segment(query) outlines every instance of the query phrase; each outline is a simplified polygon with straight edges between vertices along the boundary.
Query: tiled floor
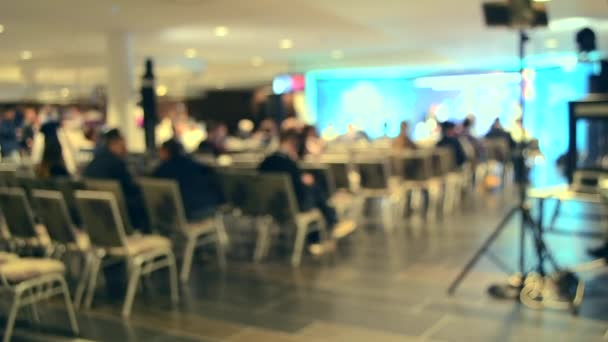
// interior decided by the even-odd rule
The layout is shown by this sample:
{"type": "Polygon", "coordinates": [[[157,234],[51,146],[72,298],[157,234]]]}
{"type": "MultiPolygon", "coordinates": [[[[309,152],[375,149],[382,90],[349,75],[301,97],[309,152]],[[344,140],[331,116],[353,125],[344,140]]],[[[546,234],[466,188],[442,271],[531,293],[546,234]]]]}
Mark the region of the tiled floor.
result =
{"type": "MultiPolygon", "coordinates": [[[[437,222],[425,222],[418,218],[404,220],[394,232],[386,232],[380,227],[366,227],[341,246],[340,254],[335,260],[324,263],[308,259],[300,269],[292,269],[285,258],[275,257],[259,265],[242,260],[233,260],[226,272],[219,272],[211,260],[196,266],[190,283],[183,288],[181,306],[172,309],[162,286],[139,295],[131,320],[125,322],[119,317],[119,306],[100,302],[92,311],[79,313],[82,339],[105,341],[263,341],[271,342],[334,341],[354,342],[363,341],[595,341],[608,340],[608,271],[580,274],[586,281],[586,293],[579,317],[573,317],[567,312],[549,310],[535,311],[515,302],[493,300],[485,294],[490,282],[504,280],[504,275],[487,258],[482,260],[466,280],[454,297],[447,297],[446,290],[450,281],[477,248],[509,206],[505,195],[499,194],[481,198],[471,207],[437,222]]],[[[561,265],[572,265],[587,260],[584,250],[596,241],[569,236],[548,236],[547,241],[561,265]]],[[[517,258],[517,225],[515,221],[500,238],[492,250],[514,268],[517,258]]],[[[33,341],[66,340],[65,333],[47,328],[29,329],[22,324],[14,340],[33,341]]],[[[43,322],[48,326],[67,326],[61,310],[50,304],[44,311],[43,322]]],[[[570,215],[559,221],[559,225],[574,231],[581,229],[600,229],[600,225],[580,221],[570,215]]],[[[576,212],[580,207],[569,205],[564,210],[576,212]]],[[[154,279],[160,284],[163,279],[154,279]]]]}

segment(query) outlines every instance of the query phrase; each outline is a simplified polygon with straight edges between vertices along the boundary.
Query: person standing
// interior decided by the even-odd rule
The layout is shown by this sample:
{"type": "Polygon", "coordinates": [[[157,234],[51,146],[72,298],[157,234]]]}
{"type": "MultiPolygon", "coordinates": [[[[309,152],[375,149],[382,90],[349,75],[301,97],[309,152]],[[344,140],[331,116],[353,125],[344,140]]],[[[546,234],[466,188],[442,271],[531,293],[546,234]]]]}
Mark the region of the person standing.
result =
{"type": "Polygon", "coordinates": [[[456,126],[453,122],[447,121],[441,124],[442,136],[440,140],[436,145],[438,147],[444,147],[449,148],[452,152],[457,166],[460,167],[467,161],[467,157],[464,148],[459,140],[457,131],[456,126]]]}

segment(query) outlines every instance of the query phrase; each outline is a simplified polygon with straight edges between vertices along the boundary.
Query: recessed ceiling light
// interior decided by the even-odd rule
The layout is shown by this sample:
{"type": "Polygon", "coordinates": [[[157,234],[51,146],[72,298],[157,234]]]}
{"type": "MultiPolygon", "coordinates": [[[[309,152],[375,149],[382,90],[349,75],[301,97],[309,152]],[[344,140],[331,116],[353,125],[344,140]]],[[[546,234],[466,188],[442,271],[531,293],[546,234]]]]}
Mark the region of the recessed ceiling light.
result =
{"type": "Polygon", "coordinates": [[[264,63],[264,62],[263,58],[258,56],[254,56],[251,60],[251,64],[255,67],[259,67],[263,65],[264,63]]]}
{"type": "Polygon", "coordinates": [[[25,50],[20,53],[21,60],[30,60],[32,57],[32,52],[28,50],[25,50]]]}
{"type": "Polygon", "coordinates": [[[67,88],[62,88],[60,91],[60,95],[65,98],[69,96],[70,94],[70,90],[67,88]]]}
{"type": "Polygon", "coordinates": [[[283,49],[289,49],[293,48],[293,41],[289,39],[282,39],[279,44],[280,48],[283,49]]]}
{"type": "Polygon", "coordinates": [[[157,85],[156,88],[156,95],[161,97],[167,95],[168,91],[168,90],[167,86],[163,85],[157,85]]]}
{"type": "Polygon", "coordinates": [[[554,38],[550,38],[545,41],[545,47],[549,49],[554,49],[558,47],[559,46],[559,42],[558,40],[554,38]]]}
{"type": "Polygon", "coordinates": [[[4,26],[0,24],[0,33],[3,33],[5,29],[5,27],[4,26]]]}
{"type": "Polygon", "coordinates": [[[223,26],[219,26],[215,28],[214,31],[215,36],[220,37],[224,37],[228,35],[229,31],[227,27],[223,26]]]}
{"type": "Polygon", "coordinates": [[[188,58],[195,58],[197,56],[197,52],[196,49],[191,48],[184,50],[184,55],[188,58]]]}
{"type": "Polygon", "coordinates": [[[331,53],[331,57],[334,59],[340,59],[344,58],[344,54],[343,51],[339,50],[333,50],[331,53]]]}
{"type": "Polygon", "coordinates": [[[534,0],[534,2],[549,2],[552,0],[534,0]]]}

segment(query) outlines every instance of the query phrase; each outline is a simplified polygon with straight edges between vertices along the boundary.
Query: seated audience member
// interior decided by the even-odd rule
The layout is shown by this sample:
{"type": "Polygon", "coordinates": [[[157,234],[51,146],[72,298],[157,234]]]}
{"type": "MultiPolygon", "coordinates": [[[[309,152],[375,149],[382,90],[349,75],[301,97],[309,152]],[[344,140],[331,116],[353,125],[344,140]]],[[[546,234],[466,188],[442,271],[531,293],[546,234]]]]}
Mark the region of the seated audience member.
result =
{"type": "Polygon", "coordinates": [[[83,173],[84,177],[96,179],[106,179],[115,180],[120,183],[125,199],[128,208],[130,220],[134,227],[145,231],[148,229],[147,222],[147,218],[141,191],[128,169],[126,158],[128,153],[125,140],[118,129],[112,129],[104,134],[102,144],[94,156],[93,160],[87,165],[83,173]]]}
{"type": "Polygon", "coordinates": [[[300,156],[302,157],[306,155],[320,155],[323,151],[325,147],[324,141],[320,138],[317,131],[315,127],[311,125],[306,125],[302,130],[302,142],[300,146],[300,156]]]}
{"type": "Polygon", "coordinates": [[[474,153],[472,157],[475,161],[479,161],[483,156],[483,147],[480,141],[473,135],[472,131],[474,124],[474,117],[469,116],[462,122],[462,129],[461,136],[472,148],[474,153]]]}
{"type": "Polygon", "coordinates": [[[29,107],[24,110],[24,124],[21,135],[20,144],[21,150],[23,154],[29,156],[31,152],[33,145],[35,135],[38,129],[38,121],[37,114],[34,108],[29,107]]]}
{"type": "MultiPolygon", "coordinates": [[[[315,179],[311,174],[303,173],[297,165],[300,135],[297,131],[289,130],[281,133],[279,150],[266,158],[258,167],[259,171],[264,172],[276,172],[285,173],[290,176],[298,203],[301,211],[307,211],[315,208],[319,210],[323,215],[328,227],[334,226],[337,222],[336,210],[328,205],[327,200],[323,193],[315,184],[315,179]]],[[[310,251],[314,254],[322,253],[324,251],[317,245],[312,245],[310,251]]],[[[309,241],[315,243],[319,241],[319,236],[310,234],[309,241]]]]}
{"type": "Polygon", "coordinates": [[[347,132],[339,137],[338,136],[338,141],[345,143],[351,143],[365,141],[365,142],[369,142],[369,137],[365,131],[359,129],[353,124],[349,124],[348,127],[347,132]]]}
{"type": "Polygon", "coordinates": [[[159,150],[159,155],[162,162],[154,172],[153,176],[158,178],[173,179],[178,183],[186,215],[189,221],[194,221],[201,220],[212,215],[214,211],[223,201],[223,195],[216,174],[212,169],[197,162],[185,153],[182,145],[174,139],[171,139],[162,144],[159,150]]]}
{"type": "Polygon", "coordinates": [[[394,149],[399,150],[413,150],[417,148],[416,144],[412,141],[408,135],[408,121],[403,121],[400,125],[400,132],[398,136],[393,140],[392,145],[394,149]]]}
{"type": "Polygon", "coordinates": [[[207,154],[212,154],[218,156],[226,153],[225,142],[228,133],[226,124],[221,123],[210,123],[208,129],[207,138],[203,141],[202,141],[198,147],[198,153],[207,154]]]}
{"type": "Polygon", "coordinates": [[[501,123],[499,118],[496,118],[490,129],[486,135],[486,138],[491,139],[501,138],[506,140],[507,141],[510,148],[514,148],[516,145],[516,143],[509,132],[505,131],[501,123]]]}
{"type": "Polygon", "coordinates": [[[45,145],[42,156],[42,160],[36,168],[36,175],[40,178],[67,177],[70,175],[66,167],[61,146],[57,141],[49,140],[45,145]]]}
{"type": "Polygon", "coordinates": [[[0,123],[0,152],[3,159],[9,159],[16,158],[19,150],[19,144],[17,130],[17,126],[15,122],[16,116],[16,110],[12,108],[8,108],[4,110],[0,123]]]}
{"type": "Polygon", "coordinates": [[[467,160],[465,151],[461,143],[458,138],[458,134],[456,128],[456,126],[453,122],[447,121],[441,124],[442,132],[442,136],[440,140],[436,145],[438,147],[446,147],[450,149],[453,153],[457,167],[461,167],[467,160]]]}
{"type": "Polygon", "coordinates": [[[252,138],[260,142],[261,147],[269,149],[275,149],[278,145],[278,127],[275,121],[271,119],[264,119],[260,124],[258,130],[253,134],[252,138]]]}

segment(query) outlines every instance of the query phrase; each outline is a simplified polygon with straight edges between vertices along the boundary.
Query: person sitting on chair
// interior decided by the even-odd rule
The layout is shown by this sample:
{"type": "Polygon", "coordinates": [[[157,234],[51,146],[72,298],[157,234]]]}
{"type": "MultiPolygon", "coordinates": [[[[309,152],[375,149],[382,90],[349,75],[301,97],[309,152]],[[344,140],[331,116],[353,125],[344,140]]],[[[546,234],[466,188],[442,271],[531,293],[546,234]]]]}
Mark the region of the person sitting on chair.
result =
{"type": "Polygon", "coordinates": [[[111,129],[103,135],[103,142],[93,159],[86,167],[83,173],[84,177],[98,179],[106,179],[115,180],[120,183],[127,204],[129,217],[131,222],[135,227],[144,231],[148,231],[147,217],[143,203],[143,199],[141,191],[128,169],[126,158],[128,153],[125,140],[118,129],[111,129]]]}
{"type": "Polygon", "coordinates": [[[208,135],[206,139],[202,141],[198,147],[197,152],[203,154],[211,154],[217,157],[222,154],[226,153],[225,141],[228,133],[228,130],[226,125],[222,123],[210,123],[208,129],[208,135]]]}
{"type": "Polygon", "coordinates": [[[175,180],[178,184],[187,218],[190,221],[197,221],[211,216],[216,208],[223,203],[223,196],[222,191],[218,184],[217,176],[213,169],[197,162],[185,153],[183,146],[176,139],[171,139],[162,144],[159,150],[159,156],[162,162],[153,173],[153,177],[175,180]]]}
{"type": "MultiPolygon", "coordinates": [[[[322,191],[316,186],[314,177],[310,174],[302,172],[297,164],[300,138],[300,134],[294,130],[288,130],[281,133],[279,150],[269,156],[259,165],[258,170],[262,172],[279,172],[289,174],[298,202],[300,211],[304,212],[315,208],[319,210],[323,216],[328,227],[332,227],[338,223],[336,212],[334,208],[328,205],[327,200],[322,191]]],[[[318,234],[309,234],[309,240],[312,244],[310,250],[314,254],[320,254],[324,252],[324,247],[317,244],[320,240],[318,234]]],[[[343,230],[352,230],[355,224],[351,222],[343,222],[338,229],[343,230]]]]}
{"type": "Polygon", "coordinates": [[[457,166],[460,167],[467,161],[466,153],[458,137],[456,126],[453,122],[447,121],[441,124],[442,136],[441,140],[435,145],[438,147],[445,147],[449,148],[452,152],[457,166]]]}
{"type": "Polygon", "coordinates": [[[392,141],[392,145],[393,149],[400,151],[407,150],[413,150],[417,149],[415,142],[409,137],[408,132],[408,126],[409,126],[407,121],[403,121],[400,125],[400,131],[398,136],[392,141]]]}

